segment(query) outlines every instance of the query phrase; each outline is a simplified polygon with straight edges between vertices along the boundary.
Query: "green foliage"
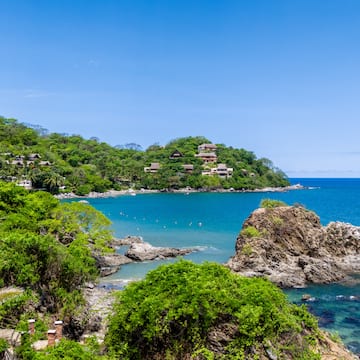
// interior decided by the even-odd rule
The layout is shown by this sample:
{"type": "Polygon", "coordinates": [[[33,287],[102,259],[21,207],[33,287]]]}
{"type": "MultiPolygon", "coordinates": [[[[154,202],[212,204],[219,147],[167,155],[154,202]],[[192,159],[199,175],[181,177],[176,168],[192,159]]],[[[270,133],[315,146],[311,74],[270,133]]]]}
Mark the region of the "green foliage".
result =
{"type": "Polygon", "coordinates": [[[112,188],[119,189],[123,188],[174,189],[183,188],[187,186],[197,189],[211,190],[224,188],[245,189],[253,189],[268,186],[285,186],[289,184],[285,174],[274,167],[271,161],[267,159],[257,159],[254,153],[243,149],[236,149],[219,144],[217,149],[218,163],[224,163],[235,170],[232,177],[227,179],[221,179],[217,176],[202,176],[201,172],[204,168],[203,161],[194,156],[198,151],[198,146],[204,143],[212,143],[206,138],[201,136],[180,138],[171,141],[163,147],[155,143],[143,152],[138,144],[113,147],[94,138],[87,140],[77,135],[70,136],[56,133],[50,134],[40,127],[22,124],[13,119],[0,118],[0,178],[7,180],[31,180],[34,189],[43,189],[53,194],[57,194],[63,191],[72,191],[78,195],[86,195],[92,191],[103,192],[112,188]],[[144,172],[144,167],[148,166],[153,162],[161,163],[161,168],[157,174],[149,174],[144,172]],[[191,164],[195,167],[192,173],[184,172],[183,165],[191,164]],[[16,156],[24,156],[20,165],[11,164],[16,156]],[[182,157],[174,159],[169,158],[175,150],[180,151],[182,157]],[[32,159],[30,154],[39,154],[41,158],[32,159]]]}
{"type": "Polygon", "coordinates": [[[333,332],[329,333],[329,335],[330,339],[336,343],[341,344],[342,344],[342,340],[338,332],[333,332]]]}
{"type": "Polygon", "coordinates": [[[34,355],[33,360],[56,360],[60,359],[69,360],[91,360],[104,359],[107,357],[99,355],[99,347],[95,346],[93,342],[82,345],[77,342],[69,340],[63,339],[55,346],[50,348],[47,348],[44,352],[39,352],[34,355]]]}
{"type": "Polygon", "coordinates": [[[253,250],[251,246],[251,245],[246,243],[242,248],[241,251],[242,254],[246,256],[250,256],[252,254],[253,250]]]}
{"type": "Polygon", "coordinates": [[[28,290],[25,292],[4,301],[0,304],[0,326],[3,328],[14,328],[17,324],[20,316],[26,314],[30,305],[36,303],[38,300],[37,296],[32,291],[28,290]]]}
{"type": "Polygon", "coordinates": [[[0,358],[1,356],[4,352],[6,350],[10,347],[9,346],[8,342],[4,339],[1,338],[0,341],[0,358]]]}
{"type": "Polygon", "coordinates": [[[252,226],[248,226],[241,230],[241,235],[245,237],[250,238],[261,237],[262,234],[261,233],[259,230],[252,226]]]}
{"type": "MultiPolygon", "coordinates": [[[[309,350],[307,345],[294,343],[293,339],[303,331],[303,319],[310,319],[312,315],[305,315],[303,310],[287,302],[285,295],[267,280],[256,278],[244,278],[232,273],[221,265],[210,263],[198,265],[182,260],[174,264],[161,266],[147,274],[144,280],[131,284],[119,294],[114,307],[114,315],[110,320],[109,329],[105,340],[111,354],[120,359],[180,359],[201,354],[205,360],[219,358],[213,351],[208,341],[208,335],[212,330],[220,332],[223,328],[236,329],[226,335],[227,339],[223,345],[224,359],[248,359],[254,347],[263,348],[269,339],[281,346],[280,341],[288,342],[295,345],[294,351],[301,354],[309,350]]],[[[315,320],[307,321],[307,325],[311,325],[310,332],[316,333],[317,325],[315,320]]]]}
{"type": "Polygon", "coordinates": [[[15,350],[16,358],[23,360],[34,360],[36,355],[36,351],[31,347],[31,341],[30,336],[26,331],[21,337],[21,342],[20,346],[16,347],[15,350]]]}
{"type": "Polygon", "coordinates": [[[279,200],[267,199],[263,199],[260,204],[260,207],[263,208],[267,208],[269,209],[279,207],[286,206],[288,205],[284,202],[279,200]]]}
{"type": "Polygon", "coordinates": [[[33,312],[29,311],[31,312],[26,312],[22,314],[20,319],[17,324],[16,329],[18,331],[22,333],[27,333],[29,329],[29,325],[28,320],[30,319],[34,319],[36,320],[34,324],[35,328],[35,332],[34,333],[31,337],[31,341],[33,342],[39,340],[43,340],[47,339],[47,332],[49,328],[49,323],[52,321],[46,316],[39,316],[34,310],[33,312]]]}
{"type": "Polygon", "coordinates": [[[273,216],[270,218],[272,222],[275,226],[279,226],[278,227],[283,225],[284,224],[284,220],[281,218],[277,216],[273,216]]]}
{"type": "MultiPolygon", "coordinates": [[[[38,293],[41,300],[41,306],[48,308],[52,312],[58,311],[64,306],[63,312],[68,314],[80,305],[82,300],[77,291],[84,282],[95,279],[98,273],[94,257],[94,253],[101,253],[110,251],[108,245],[113,233],[109,230],[110,221],[101,213],[88,205],[76,202],[70,203],[61,203],[48,193],[42,192],[30,193],[12,183],[6,183],[0,182],[0,213],[2,220],[0,224],[0,272],[1,286],[17,286],[31,289],[38,293]]],[[[22,299],[20,295],[2,303],[0,309],[0,322],[4,312],[12,321],[19,318],[20,314],[18,310],[24,307],[16,303],[22,299]]]]}

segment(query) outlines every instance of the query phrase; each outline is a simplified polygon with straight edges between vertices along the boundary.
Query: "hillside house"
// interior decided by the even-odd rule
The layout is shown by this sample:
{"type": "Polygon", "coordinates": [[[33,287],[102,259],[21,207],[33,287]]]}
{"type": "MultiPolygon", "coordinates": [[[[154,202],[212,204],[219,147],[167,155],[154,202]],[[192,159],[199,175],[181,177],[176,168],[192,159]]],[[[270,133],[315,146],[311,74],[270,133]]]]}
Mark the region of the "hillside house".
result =
{"type": "Polygon", "coordinates": [[[228,178],[232,176],[233,174],[233,168],[229,168],[225,165],[227,164],[218,164],[217,168],[213,169],[215,170],[217,175],[222,178],[228,178]]]}
{"type": "Polygon", "coordinates": [[[233,168],[229,168],[224,164],[218,164],[218,166],[214,168],[208,168],[203,170],[202,173],[203,176],[212,176],[216,175],[220,177],[220,178],[224,178],[224,179],[232,177],[233,173],[233,168]]]}
{"type": "Polygon", "coordinates": [[[194,169],[194,165],[190,164],[186,164],[182,165],[185,172],[186,173],[190,173],[190,174],[192,173],[194,169]]]}
{"type": "Polygon", "coordinates": [[[157,173],[160,168],[160,164],[158,163],[151,163],[149,167],[145,167],[144,170],[144,172],[149,173],[157,173]]]}
{"type": "Polygon", "coordinates": [[[205,164],[212,163],[216,163],[217,159],[217,155],[213,152],[199,152],[201,153],[194,155],[197,157],[201,159],[205,164]]]}
{"type": "Polygon", "coordinates": [[[215,152],[217,148],[218,147],[214,144],[202,144],[198,146],[198,153],[205,152],[215,152]]]}
{"type": "Polygon", "coordinates": [[[178,159],[183,157],[183,155],[180,151],[176,150],[170,155],[170,157],[168,158],[173,159],[178,159]]]}
{"type": "Polygon", "coordinates": [[[21,180],[21,181],[17,183],[17,185],[22,187],[28,190],[32,189],[32,184],[31,180],[28,180],[24,179],[26,180],[21,180]]]}
{"type": "Polygon", "coordinates": [[[51,166],[51,163],[48,161],[40,161],[39,164],[41,166],[51,166]]]}
{"type": "Polygon", "coordinates": [[[32,161],[38,160],[42,158],[41,157],[40,154],[36,153],[32,154],[31,153],[28,157],[29,160],[32,161]]]}
{"type": "Polygon", "coordinates": [[[15,166],[19,167],[23,167],[24,165],[24,161],[21,159],[17,159],[13,160],[9,162],[8,163],[15,166]]]}

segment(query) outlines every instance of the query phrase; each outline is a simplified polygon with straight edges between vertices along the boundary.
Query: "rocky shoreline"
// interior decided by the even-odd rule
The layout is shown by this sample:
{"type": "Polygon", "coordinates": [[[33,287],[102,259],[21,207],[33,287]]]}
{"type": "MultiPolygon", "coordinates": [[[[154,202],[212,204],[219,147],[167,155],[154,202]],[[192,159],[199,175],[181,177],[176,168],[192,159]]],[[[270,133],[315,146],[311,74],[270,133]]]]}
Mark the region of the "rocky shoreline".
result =
{"type": "MultiPolygon", "coordinates": [[[[349,273],[360,272],[360,228],[347,223],[333,222],[326,226],[321,225],[319,217],[314,213],[300,206],[284,206],[276,208],[255,210],[244,223],[236,242],[236,253],[226,265],[234,271],[246,276],[263,276],[282,287],[303,287],[310,283],[328,283],[345,279],[349,273]],[[255,236],[249,236],[249,232],[245,231],[249,227],[253,228],[255,236]]],[[[97,286],[90,284],[84,290],[85,295],[91,316],[88,327],[84,331],[82,339],[95,334],[101,341],[106,331],[107,319],[111,312],[115,294],[112,287],[101,284],[97,286]]],[[[165,255],[172,256],[182,255],[184,249],[174,249],[181,253],[172,254],[173,248],[154,247],[147,243],[140,237],[129,236],[122,239],[114,239],[113,247],[129,246],[129,250],[123,255],[105,255],[103,264],[114,268],[128,262],[148,260],[149,254],[151,259],[158,259],[165,255]]],[[[333,360],[338,358],[349,359],[359,359],[340,344],[332,341],[328,335],[324,332],[322,345],[326,351],[321,351],[321,359],[333,360]]],[[[190,252],[196,249],[185,249],[190,252]]]]}
{"type": "Polygon", "coordinates": [[[136,236],[128,236],[122,239],[114,238],[111,245],[115,248],[123,246],[129,246],[124,255],[118,253],[104,254],[95,254],[94,256],[98,267],[100,271],[100,283],[97,284],[91,283],[86,284],[82,290],[87,304],[87,310],[79,315],[79,319],[74,319],[71,325],[72,331],[78,333],[80,338],[84,340],[89,336],[96,336],[98,340],[103,341],[106,331],[108,318],[111,313],[115,297],[114,291],[123,288],[124,284],[119,282],[119,284],[102,282],[101,280],[112,274],[116,273],[122,265],[134,262],[150,261],[154,261],[167,258],[172,258],[185,255],[198,250],[197,248],[182,248],[156,247],[144,241],[142,237],[136,236]]]}
{"type": "Polygon", "coordinates": [[[122,246],[129,246],[124,255],[118,253],[104,254],[95,254],[97,265],[100,270],[100,276],[105,277],[117,272],[120,269],[121,265],[127,264],[133,262],[137,262],[161,260],[169,258],[174,258],[179,256],[183,256],[195,251],[198,251],[198,248],[183,248],[161,247],[156,247],[143,240],[142,237],[136,236],[127,236],[126,238],[120,239],[113,239],[112,244],[113,248],[118,248],[122,246]]]}
{"type": "Polygon", "coordinates": [[[241,189],[243,190],[226,189],[206,190],[197,190],[187,187],[187,188],[172,190],[154,190],[144,189],[136,190],[132,189],[122,190],[110,190],[102,193],[96,192],[91,192],[87,195],[81,196],[71,192],[58,194],[53,196],[59,199],[76,199],[99,198],[106,198],[122,196],[126,195],[135,196],[139,194],[147,194],[162,193],[166,192],[171,193],[201,193],[206,192],[213,193],[221,193],[236,192],[240,193],[255,192],[284,192],[296,190],[301,190],[306,189],[303,185],[299,184],[295,184],[284,187],[270,187],[262,188],[251,190],[241,189]]]}

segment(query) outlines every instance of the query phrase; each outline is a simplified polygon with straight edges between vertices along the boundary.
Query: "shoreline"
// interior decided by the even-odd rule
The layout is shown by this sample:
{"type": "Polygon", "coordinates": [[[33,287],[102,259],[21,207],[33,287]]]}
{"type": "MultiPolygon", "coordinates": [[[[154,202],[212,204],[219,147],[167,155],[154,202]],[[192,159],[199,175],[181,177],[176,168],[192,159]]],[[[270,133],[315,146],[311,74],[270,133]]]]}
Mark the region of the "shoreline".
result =
{"type": "Polygon", "coordinates": [[[228,189],[206,190],[198,190],[190,188],[186,188],[175,190],[152,190],[146,189],[136,190],[132,189],[122,190],[109,190],[105,192],[101,193],[97,192],[90,192],[89,194],[82,196],[71,193],[73,192],[54,195],[54,197],[61,200],[66,199],[84,199],[107,198],[116,197],[129,195],[134,196],[141,194],[173,193],[180,193],[184,194],[197,193],[255,193],[278,192],[284,192],[296,190],[303,190],[307,188],[300,184],[296,184],[283,187],[268,187],[251,190],[245,190],[247,189],[240,190],[228,189]]]}

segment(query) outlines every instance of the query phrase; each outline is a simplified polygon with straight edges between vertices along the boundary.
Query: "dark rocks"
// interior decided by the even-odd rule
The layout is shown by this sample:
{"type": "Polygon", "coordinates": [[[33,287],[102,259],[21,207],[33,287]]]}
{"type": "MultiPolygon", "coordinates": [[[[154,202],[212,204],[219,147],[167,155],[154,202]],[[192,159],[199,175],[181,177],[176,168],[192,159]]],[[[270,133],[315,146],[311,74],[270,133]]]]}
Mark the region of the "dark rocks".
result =
{"type": "Polygon", "coordinates": [[[360,325],[360,317],[356,316],[347,316],[349,317],[345,317],[342,323],[346,326],[347,325],[351,327],[359,327],[360,325]]]}
{"type": "Polygon", "coordinates": [[[359,356],[360,356],[360,342],[358,341],[352,341],[347,344],[350,350],[355,354],[359,356]]]}
{"type": "Polygon", "coordinates": [[[236,242],[236,253],[227,264],[232,270],[247,276],[266,276],[273,282],[282,287],[302,287],[309,283],[330,283],[344,279],[348,273],[360,272],[360,227],[356,227],[349,224],[334,221],[325,227],[321,225],[319,217],[313,212],[298,206],[284,206],[271,209],[257,209],[246,220],[236,242]],[[246,231],[249,227],[253,232],[246,231]]]}
{"type": "Polygon", "coordinates": [[[112,274],[117,272],[120,268],[120,266],[128,263],[132,262],[132,260],[125,256],[120,254],[114,253],[111,254],[101,255],[100,254],[94,255],[95,261],[96,259],[97,266],[100,270],[100,276],[104,277],[112,274]]]}
{"type": "Polygon", "coordinates": [[[63,331],[63,335],[67,338],[72,340],[79,341],[81,336],[83,335],[88,324],[88,320],[89,316],[88,312],[84,309],[85,310],[80,313],[76,315],[78,316],[73,316],[66,320],[64,324],[63,331]]]}
{"type": "Polygon", "coordinates": [[[316,314],[318,318],[318,322],[320,327],[329,327],[329,326],[334,324],[335,322],[335,314],[333,311],[329,310],[324,310],[319,313],[316,314]]]}

